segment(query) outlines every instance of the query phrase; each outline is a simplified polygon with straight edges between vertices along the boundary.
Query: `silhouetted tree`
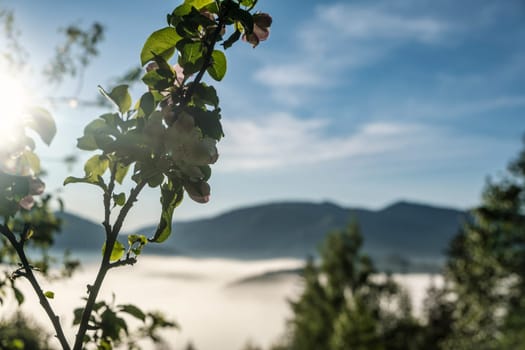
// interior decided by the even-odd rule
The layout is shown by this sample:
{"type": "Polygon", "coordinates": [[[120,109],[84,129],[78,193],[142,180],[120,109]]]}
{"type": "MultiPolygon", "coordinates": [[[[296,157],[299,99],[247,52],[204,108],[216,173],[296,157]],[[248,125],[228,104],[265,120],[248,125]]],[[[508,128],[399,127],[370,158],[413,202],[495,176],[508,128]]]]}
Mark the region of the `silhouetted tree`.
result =
{"type": "Polygon", "coordinates": [[[450,292],[455,299],[450,333],[443,342],[443,349],[475,348],[490,349],[524,349],[525,316],[525,149],[509,167],[509,172],[500,180],[496,182],[489,181],[483,195],[482,204],[472,211],[472,219],[452,242],[445,276],[450,286],[450,292]]]}
{"type": "Polygon", "coordinates": [[[51,349],[48,343],[50,336],[38,325],[26,316],[17,311],[13,316],[6,320],[0,321],[0,349],[5,350],[19,350],[23,349],[32,350],[47,350],[51,349]]]}
{"type": "Polygon", "coordinates": [[[370,258],[361,252],[363,242],[358,225],[354,223],[343,230],[336,231],[328,235],[320,250],[321,263],[317,266],[309,259],[303,273],[304,291],[299,299],[291,303],[294,315],[289,324],[289,338],[286,345],[282,344],[272,349],[314,350],[323,349],[343,350],[362,349],[372,350],[419,349],[408,344],[418,344],[421,325],[412,315],[410,299],[390,277],[378,275],[370,258]]]}

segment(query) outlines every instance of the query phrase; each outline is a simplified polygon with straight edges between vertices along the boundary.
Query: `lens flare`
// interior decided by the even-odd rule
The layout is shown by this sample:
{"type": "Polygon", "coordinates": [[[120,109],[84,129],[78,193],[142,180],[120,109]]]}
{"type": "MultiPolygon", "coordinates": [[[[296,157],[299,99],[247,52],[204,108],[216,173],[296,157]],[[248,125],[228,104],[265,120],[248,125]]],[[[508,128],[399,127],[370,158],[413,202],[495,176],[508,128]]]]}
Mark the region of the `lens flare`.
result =
{"type": "Polygon", "coordinates": [[[19,142],[21,137],[23,137],[22,126],[27,113],[26,108],[30,103],[27,90],[21,80],[11,73],[4,67],[0,65],[0,151],[5,151],[13,145],[19,142]]]}

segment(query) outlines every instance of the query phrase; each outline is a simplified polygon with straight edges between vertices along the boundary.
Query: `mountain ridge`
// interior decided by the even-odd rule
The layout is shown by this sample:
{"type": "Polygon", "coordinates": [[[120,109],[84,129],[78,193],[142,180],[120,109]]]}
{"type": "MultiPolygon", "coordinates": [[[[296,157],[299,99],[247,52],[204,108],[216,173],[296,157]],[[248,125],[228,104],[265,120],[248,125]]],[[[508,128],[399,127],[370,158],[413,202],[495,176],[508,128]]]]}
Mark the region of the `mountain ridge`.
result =
{"type": "MultiPolygon", "coordinates": [[[[241,259],[266,259],[287,257],[303,259],[308,256],[316,256],[317,248],[327,234],[334,229],[342,228],[354,219],[360,224],[364,238],[364,250],[375,259],[383,260],[387,265],[393,261],[433,261],[442,260],[449,241],[456,233],[467,216],[465,212],[456,209],[406,201],[395,202],[378,210],[355,207],[347,208],[332,202],[321,202],[281,201],[243,207],[207,218],[173,222],[173,235],[163,244],[150,243],[143,253],[163,255],[183,255],[195,257],[217,257],[241,259]]],[[[72,214],[61,214],[65,220],[64,234],[57,236],[57,248],[88,251],[96,249],[99,253],[104,234],[101,226],[72,214]],[[80,233],[76,235],[67,234],[74,230],[80,233]]],[[[156,230],[153,224],[134,231],[149,236],[156,230]]]]}

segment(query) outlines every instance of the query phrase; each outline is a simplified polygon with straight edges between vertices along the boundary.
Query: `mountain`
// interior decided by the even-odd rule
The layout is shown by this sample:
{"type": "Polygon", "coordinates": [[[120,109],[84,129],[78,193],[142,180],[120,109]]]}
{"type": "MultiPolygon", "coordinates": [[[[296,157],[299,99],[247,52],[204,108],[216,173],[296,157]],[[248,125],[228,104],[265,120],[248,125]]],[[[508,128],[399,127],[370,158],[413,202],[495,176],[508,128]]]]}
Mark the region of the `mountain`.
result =
{"type": "MultiPolygon", "coordinates": [[[[417,260],[422,263],[441,260],[451,238],[455,235],[466,216],[464,212],[456,210],[406,202],[399,202],[378,211],[355,208],[344,208],[332,203],[289,203],[274,203],[235,210],[209,219],[180,222],[175,222],[172,236],[163,245],[164,251],[172,248],[185,255],[200,256],[230,257],[245,259],[260,259],[284,257],[304,258],[309,255],[316,255],[316,249],[329,231],[343,227],[354,219],[360,223],[365,241],[364,249],[376,259],[383,259],[385,263],[394,262],[403,265],[403,259],[417,260]]],[[[155,228],[148,227],[139,231],[145,234],[151,234],[155,228]]]]}
{"type": "MultiPolygon", "coordinates": [[[[382,266],[398,265],[401,269],[408,264],[419,263],[422,270],[428,271],[428,265],[443,260],[448,243],[457,232],[461,224],[466,218],[466,213],[457,210],[407,202],[399,202],[377,211],[355,208],[345,208],[332,203],[283,202],[267,204],[233,210],[218,216],[206,219],[174,222],[172,236],[162,244],[149,244],[144,253],[168,255],[184,255],[196,257],[219,257],[243,259],[296,258],[302,259],[310,255],[315,256],[317,248],[329,231],[346,226],[351,220],[358,220],[364,237],[364,249],[382,266]]],[[[63,233],[57,236],[56,245],[58,249],[68,248],[74,251],[100,251],[104,238],[102,226],[71,214],[64,213],[59,214],[64,221],[63,233]]],[[[150,226],[137,231],[149,237],[156,227],[150,226]]]]}
{"type": "Polygon", "coordinates": [[[104,229],[101,225],[67,212],[59,212],[55,215],[62,220],[62,226],[61,231],[55,238],[53,249],[62,250],[68,249],[74,252],[88,252],[95,251],[100,252],[105,239],[104,229]]]}

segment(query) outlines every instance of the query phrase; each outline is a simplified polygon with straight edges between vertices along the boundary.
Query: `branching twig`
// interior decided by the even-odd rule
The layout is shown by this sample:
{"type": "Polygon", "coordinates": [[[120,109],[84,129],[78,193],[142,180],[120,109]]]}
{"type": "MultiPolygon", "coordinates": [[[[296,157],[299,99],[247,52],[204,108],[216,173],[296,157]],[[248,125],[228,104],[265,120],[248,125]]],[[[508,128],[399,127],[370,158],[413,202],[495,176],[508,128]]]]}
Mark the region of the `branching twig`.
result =
{"type": "Polygon", "coordinates": [[[225,19],[227,14],[229,10],[229,6],[224,9],[224,12],[219,15],[217,28],[212,33],[210,41],[206,44],[206,53],[204,57],[204,61],[202,67],[193,81],[192,85],[188,89],[184,97],[182,105],[186,105],[190,100],[194,92],[195,86],[199,84],[207,70],[212,64],[212,55],[223,26],[225,23],[225,19]]]}
{"type": "Polygon", "coordinates": [[[0,225],[0,231],[9,241],[16,251],[25,272],[20,274],[28,280],[38,297],[41,304],[47,315],[51,321],[56,332],[56,336],[64,350],[69,350],[70,348],[61,326],[60,320],[53,310],[38,281],[33,273],[33,271],[23,248],[23,240],[18,242],[13,232],[5,225],[0,225]]]}
{"type": "Polygon", "coordinates": [[[126,265],[126,263],[110,263],[110,257],[118,235],[121,229],[125,218],[139,194],[146,184],[146,180],[141,182],[131,190],[130,195],[119,214],[111,230],[109,222],[109,215],[110,201],[106,198],[111,198],[111,194],[114,188],[114,176],[112,171],[112,179],[108,185],[108,189],[104,196],[105,211],[106,217],[104,225],[106,229],[110,228],[106,233],[106,244],[105,249],[95,281],[89,290],[89,295],[80,321],[78,333],[77,333],[73,350],[81,350],[83,345],[83,340],[88,328],[88,323],[99,292],[107,272],[113,267],[126,265]]]}
{"type": "Polygon", "coordinates": [[[128,257],[122,260],[119,260],[113,263],[110,263],[109,267],[110,269],[113,268],[121,266],[130,265],[134,265],[137,261],[136,257],[128,257]]]}
{"type": "MultiPolygon", "coordinates": [[[[110,182],[104,195],[105,219],[103,224],[106,230],[106,244],[104,253],[98,273],[94,283],[89,290],[89,295],[81,319],[73,350],[81,350],[84,337],[88,328],[89,319],[105,276],[110,269],[115,267],[127,265],[132,265],[137,262],[135,257],[129,257],[110,264],[110,256],[121,228],[126,217],[141,191],[147,183],[145,179],[139,182],[136,187],[132,189],[128,199],[120,211],[112,227],[110,224],[110,203],[115,183],[115,169],[112,169],[110,182]]],[[[212,63],[212,54],[225,21],[226,15],[229,10],[227,6],[219,16],[218,25],[212,34],[210,39],[207,43],[203,64],[192,84],[186,92],[182,104],[185,105],[189,103],[192,97],[196,85],[199,84],[208,68],[212,63]]]]}

